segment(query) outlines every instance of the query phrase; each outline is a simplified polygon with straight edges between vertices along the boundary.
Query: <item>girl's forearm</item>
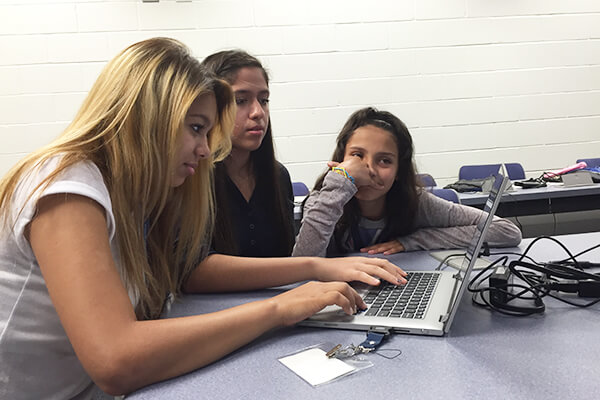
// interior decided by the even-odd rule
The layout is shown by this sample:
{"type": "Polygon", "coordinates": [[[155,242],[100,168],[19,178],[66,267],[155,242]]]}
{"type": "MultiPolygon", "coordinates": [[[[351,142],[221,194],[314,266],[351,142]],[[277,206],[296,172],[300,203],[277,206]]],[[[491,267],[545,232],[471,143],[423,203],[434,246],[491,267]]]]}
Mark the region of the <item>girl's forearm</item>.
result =
{"type": "Polygon", "coordinates": [[[247,290],[251,290],[284,285],[297,282],[315,279],[315,262],[312,257],[258,258],[237,257],[219,254],[212,254],[202,261],[191,274],[184,286],[185,292],[223,292],[247,290]]]}

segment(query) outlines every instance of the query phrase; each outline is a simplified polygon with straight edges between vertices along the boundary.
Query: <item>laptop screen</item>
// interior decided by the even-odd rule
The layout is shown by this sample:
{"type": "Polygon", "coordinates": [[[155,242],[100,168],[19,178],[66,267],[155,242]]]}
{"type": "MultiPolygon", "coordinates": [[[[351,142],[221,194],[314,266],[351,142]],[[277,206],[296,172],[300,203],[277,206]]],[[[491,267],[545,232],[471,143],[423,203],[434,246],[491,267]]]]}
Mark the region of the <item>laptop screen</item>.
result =
{"type": "Polygon", "coordinates": [[[451,309],[449,313],[448,320],[445,326],[445,332],[448,332],[456,311],[468,284],[469,276],[473,270],[476,261],[485,239],[485,235],[491,223],[503,193],[509,182],[508,178],[500,174],[496,174],[495,179],[491,188],[483,210],[485,212],[480,219],[476,227],[473,237],[470,242],[465,255],[462,268],[456,273],[460,275],[461,282],[455,289],[456,292],[453,300],[450,304],[451,309]]]}

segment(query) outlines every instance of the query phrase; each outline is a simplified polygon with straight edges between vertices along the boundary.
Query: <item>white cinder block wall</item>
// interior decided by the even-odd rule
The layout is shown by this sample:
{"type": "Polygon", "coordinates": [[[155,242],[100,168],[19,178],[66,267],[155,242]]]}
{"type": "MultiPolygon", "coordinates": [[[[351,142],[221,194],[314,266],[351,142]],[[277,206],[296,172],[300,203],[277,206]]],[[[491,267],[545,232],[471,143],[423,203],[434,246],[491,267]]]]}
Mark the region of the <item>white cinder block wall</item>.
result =
{"type": "Polygon", "coordinates": [[[139,0],[0,0],[0,173],[4,173],[23,155],[49,141],[67,125],[105,62],[130,43],[153,36],[170,36],[184,41],[200,59],[217,50],[235,47],[246,49],[264,61],[272,74],[272,119],[279,158],[289,169],[293,180],[301,180],[311,186],[331,154],[337,132],[351,112],[368,104],[391,111],[407,123],[414,137],[418,170],[432,174],[442,185],[456,180],[460,164],[521,161],[529,176],[536,176],[542,171],[566,166],[583,157],[600,157],[600,0],[305,0],[215,0],[143,2],[139,0]]]}

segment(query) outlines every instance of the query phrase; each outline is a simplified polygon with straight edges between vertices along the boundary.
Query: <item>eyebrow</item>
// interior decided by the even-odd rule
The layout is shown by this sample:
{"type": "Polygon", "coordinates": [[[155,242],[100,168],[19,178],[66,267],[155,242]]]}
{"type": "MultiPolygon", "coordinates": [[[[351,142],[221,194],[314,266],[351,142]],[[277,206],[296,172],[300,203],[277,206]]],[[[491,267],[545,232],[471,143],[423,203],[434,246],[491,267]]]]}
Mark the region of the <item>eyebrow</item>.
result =
{"type": "Polygon", "coordinates": [[[205,114],[199,113],[191,113],[186,115],[189,117],[196,117],[204,119],[208,121],[210,121],[209,117],[205,114]]]}
{"type": "MultiPolygon", "coordinates": [[[[391,157],[397,157],[397,154],[390,152],[379,152],[375,154],[379,156],[383,155],[391,157]]],[[[365,149],[359,146],[351,146],[350,145],[349,150],[360,150],[364,151],[365,149]]]]}
{"type": "MultiPolygon", "coordinates": [[[[250,90],[243,89],[241,90],[237,90],[233,93],[236,94],[241,94],[245,95],[247,94],[251,94],[255,93],[254,91],[250,90]]],[[[259,96],[260,95],[265,95],[263,94],[270,95],[270,91],[268,90],[262,90],[258,91],[259,96]]]]}
{"type": "Polygon", "coordinates": [[[196,113],[190,113],[192,114],[187,114],[186,118],[199,118],[203,120],[204,120],[204,122],[211,125],[211,128],[213,124],[214,126],[214,121],[209,118],[206,114],[196,113]]]}

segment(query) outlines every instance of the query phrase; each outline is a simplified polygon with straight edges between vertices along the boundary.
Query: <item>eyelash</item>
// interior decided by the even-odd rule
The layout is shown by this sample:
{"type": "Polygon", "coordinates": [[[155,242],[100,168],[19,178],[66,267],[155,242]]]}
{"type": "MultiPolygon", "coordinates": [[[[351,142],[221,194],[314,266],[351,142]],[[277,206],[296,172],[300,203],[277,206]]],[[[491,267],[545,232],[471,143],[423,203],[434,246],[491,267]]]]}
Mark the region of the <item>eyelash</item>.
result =
{"type": "MultiPolygon", "coordinates": [[[[388,165],[392,163],[392,160],[385,158],[384,159],[380,159],[379,162],[383,162],[384,164],[388,165]]],[[[362,154],[358,152],[354,152],[349,155],[354,156],[361,157],[362,159],[362,154]]]]}
{"type": "MultiPolygon", "coordinates": [[[[244,104],[248,102],[248,99],[242,98],[236,98],[235,101],[236,101],[236,105],[239,105],[237,106],[244,104]]],[[[270,100],[271,99],[266,98],[264,99],[260,99],[258,100],[261,105],[263,106],[267,106],[269,104],[270,100]]]]}
{"type": "Polygon", "coordinates": [[[193,131],[198,134],[199,133],[200,133],[203,128],[204,130],[204,125],[198,124],[191,124],[190,126],[193,131]]]}

